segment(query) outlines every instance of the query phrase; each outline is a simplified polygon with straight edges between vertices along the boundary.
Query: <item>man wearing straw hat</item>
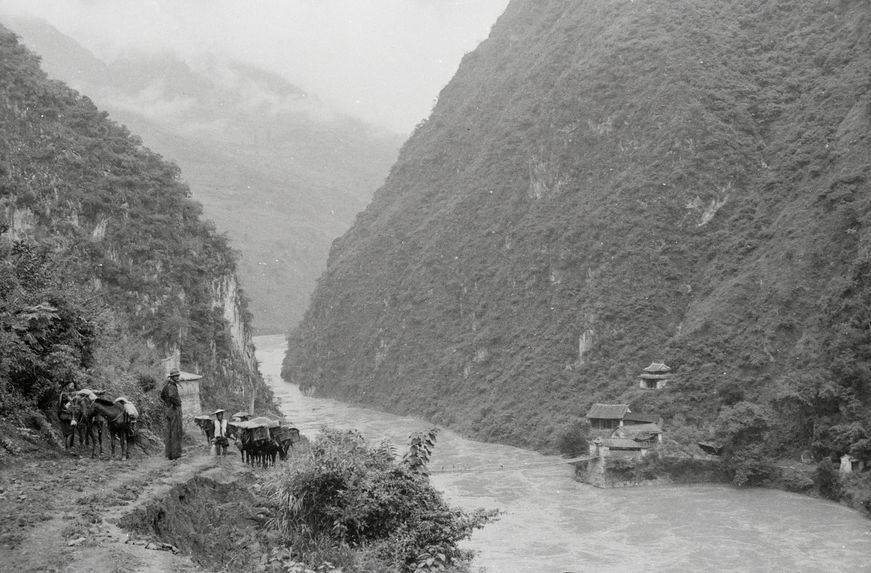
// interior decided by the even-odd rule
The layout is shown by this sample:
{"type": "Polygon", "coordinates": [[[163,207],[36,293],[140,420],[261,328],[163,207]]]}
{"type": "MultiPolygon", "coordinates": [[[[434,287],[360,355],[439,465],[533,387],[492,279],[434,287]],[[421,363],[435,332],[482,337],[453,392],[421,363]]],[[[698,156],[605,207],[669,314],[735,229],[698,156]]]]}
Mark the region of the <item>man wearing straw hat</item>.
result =
{"type": "Polygon", "coordinates": [[[179,458],[182,453],[182,412],[181,401],[177,384],[180,378],[180,371],[174,367],[170,372],[167,381],[162,390],[160,396],[164,406],[166,428],[165,441],[165,457],[171,460],[179,458]]]}
{"type": "Polygon", "coordinates": [[[227,436],[227,420],[223,418],[225,410],[221,409],[217,409],[214,413],[216,417],[214,424],[214,438],[213,442],[215,446],[215,455],[226,456],[229,443],[227,436]]]}

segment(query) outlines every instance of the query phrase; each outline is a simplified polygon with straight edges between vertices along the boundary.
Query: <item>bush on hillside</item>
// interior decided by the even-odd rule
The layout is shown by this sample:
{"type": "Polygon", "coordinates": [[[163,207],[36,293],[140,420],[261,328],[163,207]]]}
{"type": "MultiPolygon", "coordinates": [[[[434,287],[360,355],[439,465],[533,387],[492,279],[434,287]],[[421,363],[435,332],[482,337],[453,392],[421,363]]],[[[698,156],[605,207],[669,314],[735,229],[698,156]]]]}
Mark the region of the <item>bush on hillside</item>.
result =
{"type": "Polygon", "coordinates": [[[564,428],[557,440],[557,448],[561,455],[568,457],[576,457],[589,453],[589,445],[588,440],[590,429],[590,423],[586,420],[582,420],[571,424],[564,428]]]}
{"type": "Polygon", "coordinates": [[[819,463],[814,474],[814,482],[819,493],[828,499],[837,500],[843,496],[844,490],[837,467],[832,462],[830,459],[826,458],[819,463]]]}
{"type": "Polygon", "coordinates": [[[48,408],[61,386],[69,383],[80,384],[87,380],[87,369],[92,366],[97,337],[96,327],[97,311],[93,304],[89,305],[80,291],[64,283],[53,271],[64,265],[47,247],[23,241],[17,241],[11,244],[0,242],[0,358],[0,414],[7,415],[15,414],[23,404],[48,408]]]}
{"type": "Polygon", "coordinates": [[[434,440],[434,432],[411,436],[412,448],[401,462],[397,462],[389,444],[371,448],[358,432],[325,429],[306,454],[300,456],[294,465],[276,477],[269,487],[272,499],[278,507],[278,513],[271,524],[289,543],[303,551],[316,549],[322,556],[325,542],[338,550],[343,547],[357,548],[371,559],[374,555],[384,563],[380,570],[412,571],[442,568],[466,563],[471,556],[469,551],[460,549],[457,544],[494,518],[495,512],[480,510],[470,513],[449,507],[429,482],[420,464],[428,461],[429,453],[421,444],[434,440]]]}
{"type": "Polygon", "coordinates": [[[867,515],[871,515],[871,472],[866,471],[864,472],[855,472],[847,475],[842,478],[842,487],[843,499],[853,508],[861,511],[867,515]]]}
{"type": "Polygon", "coordinates": [[[734,484],[740,486],[750,486],[759,485],[769,479],[773,472],[772,465],[767,461],[768,455],[765,449],[766,438],[770,429],[771,412],[766,408],[757,404],[745,401],[722,409],[715,423],[715,429],[718,441],[724,445],[723,460],[734,484]]]}

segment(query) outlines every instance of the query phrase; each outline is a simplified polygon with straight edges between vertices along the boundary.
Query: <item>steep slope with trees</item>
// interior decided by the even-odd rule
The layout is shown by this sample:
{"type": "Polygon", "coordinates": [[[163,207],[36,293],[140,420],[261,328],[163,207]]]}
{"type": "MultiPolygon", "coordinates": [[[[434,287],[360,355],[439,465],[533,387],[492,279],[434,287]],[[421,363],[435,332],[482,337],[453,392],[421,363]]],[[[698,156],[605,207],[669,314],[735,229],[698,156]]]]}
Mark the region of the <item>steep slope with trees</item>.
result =
{"type": "Polygon", "coordinates": [[[139,405],[147,424],[155,420],[156,391],[163,373],[159,361],[179,349],[183,368],[204,374],[202,394],[206,405],[241,406],[254,391],[261,409],[273,409],[271,394],[258,373],[250,335],[250,315],[236,283],[234,257],[225,237],[201,217],[202,207],[191,199],[177,167],[142,146],[141,141],[96,108],[89,99],[48,78],[38,66],[38,58],[20,45],[14,35],[0,26],[0,224],[0,411],[5,423],[27,426],[35,423],[51,437],[43,413],[55,414],[59,388],[69,383],[125,395],[139,405]]]}
{"type": "Polygon", "coordinates": [[[46,72],[92,98],[95,103],[137,134],[149,148],[178,163],[195,199],[203,204],[205,214],[229,235],[231,246],[239,251],[239,274],[242,287],[249,296],[257,332],[284,332],[300,320],[325,263],[332,240],[345,232],[377,187],[381,185],[401,143],[401,136],[381,131],[333,111],[316,98],[278,76],[258,68],[218,56],[209,61],[186,62],[171,53],[157,54],[131,53],[107,63],[42,20],[10,19],[9,25],[41,59],[46,72]]]}
{"type": "Polygon", "coordinates": [[[871,353],[871,260],[869,218],[871,162],[871,8],[860,0],[814,3],[786,0],[720,2],[513,0],[484,43],[467,55],[428,119],[405,145],[387,181],[348,233],[334,243],[327,267],[302,325],[290,336],[284,376],[318,392],[424,416],[477,437],[546,449],[595,402],[630,403],[634,411],[655,411],[688,436],[722,438],[734,455],[808,452],[819,461],[846,453],[871,459],[871,353]],[[653,360],[665,360],[676,373],[667,390],[639,390],[636,376],[653,360]]]}

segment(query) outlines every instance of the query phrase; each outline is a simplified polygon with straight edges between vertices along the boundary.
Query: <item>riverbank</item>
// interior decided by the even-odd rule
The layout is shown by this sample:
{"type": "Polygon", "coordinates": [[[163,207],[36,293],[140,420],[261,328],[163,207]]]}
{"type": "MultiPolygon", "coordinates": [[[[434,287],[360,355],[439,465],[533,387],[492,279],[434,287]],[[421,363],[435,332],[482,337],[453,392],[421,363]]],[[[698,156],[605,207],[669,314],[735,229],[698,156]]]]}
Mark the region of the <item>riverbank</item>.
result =
{"type": "MultiPolygon", "coordinates": [[[[684,571],[705,570],[749,572],[858,570],[863,567],[871,550],[871,521],[835,503],[780,491],[757,488],[738,488],[722,484],[644,488],[598,489],[573,480],[574,469],[562,458],[500,444],[476,442],[443,428],[433,452],[431,480],[451,504],[469,510],[479,507],[501,510],[500,520],[474,533],[464,546],[479,552],[472,565],[494,573],[539,573],[543,571],[684,571]]],[[[314,436],[323,425],[358,430],[373,444],[386,439],[397,445],[405,444],[409,434],[429,427],[425,421],[304,394],[296,385],[281,381],[280,372],[285,349],[283,336],[256,338],[261,371],[281,405],[282,413],[307,436],[314,436]]]]}
{"type": "MultiPolygon", "coordinates": [[[[594,458],[575,463],[575,479],[581,483],[604,489],[700,484],[721,485],[732,484],[732,478],[724,461],[718,456],[661,455],[654,453],[641,458],[616,457],[594,458]]],[[[867,494],[871,472],[841,474],[829,464],[809,464],[798,461],[782,460],[765,467],[765,479],[752,487],[777,490],[805,495],[811,498],[835,501],[871,520],[871,501],[867,494]]]]}
{"type": "Polygon", "coordinates": [[[653,454],[640,459],[618,458],[594,458],[575,464],[575,478],[580,482],[600,488],[612,488],[698,484],[729,484],[729,477],[721,461],[713,457],[659,456],[653,454]]]}

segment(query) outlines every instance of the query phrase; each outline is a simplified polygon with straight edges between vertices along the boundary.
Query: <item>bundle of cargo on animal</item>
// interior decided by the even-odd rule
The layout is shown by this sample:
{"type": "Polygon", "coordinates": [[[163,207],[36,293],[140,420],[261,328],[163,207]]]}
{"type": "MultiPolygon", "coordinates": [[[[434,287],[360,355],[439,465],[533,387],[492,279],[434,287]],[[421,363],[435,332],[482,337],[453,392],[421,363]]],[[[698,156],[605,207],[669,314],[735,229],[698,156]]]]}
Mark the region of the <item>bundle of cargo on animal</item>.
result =
{"type": "Polygon", "coordinates": [[[138,411],[134,404],[124,397],[119,397],[113,400],[103,397],[104,392],[87,389],[77,391],[72,397],[68,406],[70,414],[70,426],[75,429],[84,428],[84,440],[79,440],[84,443],[91,442],[92,446],[91,456],[96,458],[96,449],[99,444],[100,456],[103,452],[102,441],[103,428],[106,427],[110,443],[112,458],[115,454],[115,438],[118,438],[121,449],[120,455],[122,459],[129,459],[128,444],[136,436],[136,424],[138,417],[138,411]]]}
{"type": "Polygon", "coordinates": [[[245,411],[239,411],[231,416],[231,421],[237,422],[240,421],[247,421],[252,417],[249,413],[245,411]]]}
{"type": "Polygon", "coordinates": [[[287,458],[289,448],[300,441],[300,433],[298,429],[294,427],[285,425],[279,425],[279,427],[271,431],[272,438],[279,446],[278,452],[279,458],[284,462],[287,458]]]}
{"type": "Polygon", "coordinates": [[[235,441],[239,439],[241,435],[241,430],[242,428],[240,424],[243,422],[247,422],[251,417],[249,413],[244,411],[239,411],[232,415],[230,420],[227,425],[228,437],[235,441]]]}
{"type": "Polygon", "coordinates": [[[294,442],[299,441],[299,432],[297,428],[287,425],[283,425],[278,421],[263,416],[246,421],[231,423],[236,432],[236,444],[240,451],[243,461],[253,466],[267,467],[275,464],[276,458],[286,459],[288,450],[294,442]]]}
{"type": "MultiPolygon", "coordinates": [[[[71,382],[61,391],[58,398],[56,415],[61,426],[61,432],[64,437],[64,445],[67,450],[75,446],[75,439],[77,435],[81,445],[88,445],[91,434],[90,429],[76,419],[73,410],[73,403],[79,395],[88,395],[92,400],[96,398],[98,394],[92,390],[88,389],[82,390],[76,390],[71,382]]],[[[96,419],[102,422],[102,418],[96,419]]],[[[100,429],[100,437],[103,431],[100,429]]]]}

